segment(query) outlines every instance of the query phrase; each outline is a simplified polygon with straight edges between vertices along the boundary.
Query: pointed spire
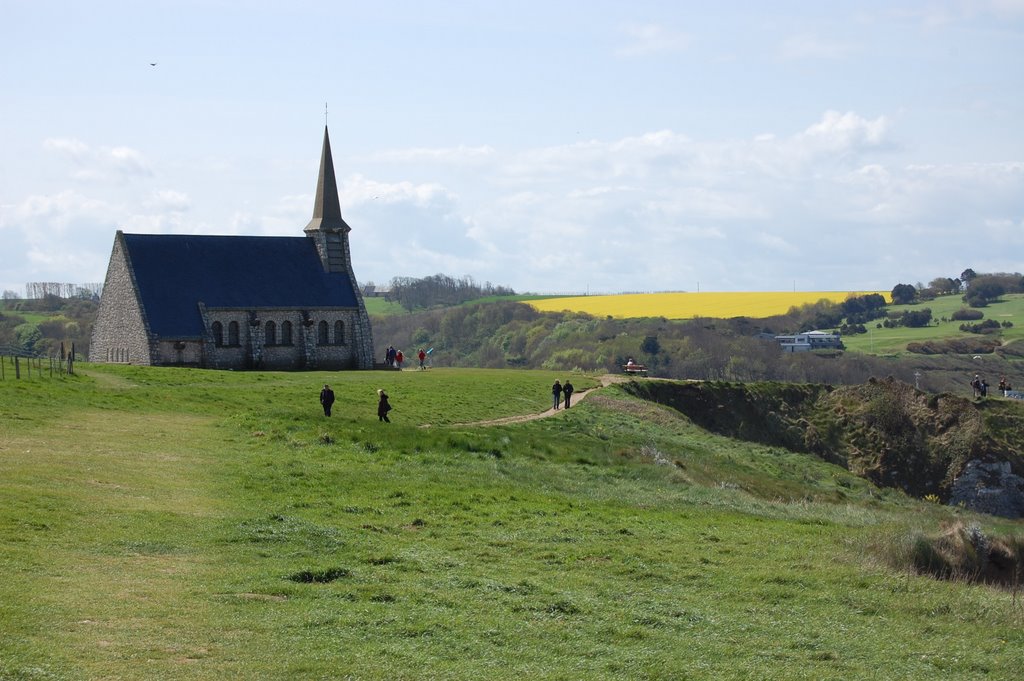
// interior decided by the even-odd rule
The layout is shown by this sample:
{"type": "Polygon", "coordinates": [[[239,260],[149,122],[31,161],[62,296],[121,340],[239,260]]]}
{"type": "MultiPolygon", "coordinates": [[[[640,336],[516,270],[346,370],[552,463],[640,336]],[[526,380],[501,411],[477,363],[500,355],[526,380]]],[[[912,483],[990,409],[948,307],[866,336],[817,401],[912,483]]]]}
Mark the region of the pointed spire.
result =
{"type": "Polygon", "coordinates": [[[333,231],[342,230],[347,233],[351,229],[342,218],[338,191],[327,126],[325,124],[323,147],[312,219],[306,227],[304,231],[333,231]]]}

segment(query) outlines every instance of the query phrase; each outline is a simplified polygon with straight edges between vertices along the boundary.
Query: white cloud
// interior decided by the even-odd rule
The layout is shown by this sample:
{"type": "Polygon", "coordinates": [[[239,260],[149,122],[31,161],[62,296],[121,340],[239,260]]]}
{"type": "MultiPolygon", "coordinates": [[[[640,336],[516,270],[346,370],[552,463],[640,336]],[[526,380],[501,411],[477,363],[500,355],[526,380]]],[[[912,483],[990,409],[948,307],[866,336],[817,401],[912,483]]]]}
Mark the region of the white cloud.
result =
{"type": "Polygon", "coordinates": [[[627,27],[625,31],[629,40],[628,44],[616,50],[616,55],[624,57],[635,57],[683,51],[689,46],[690,40],[686,34],[657,24],[646,24],[627,27]]]}
{"type": "Polygon", "coordinates": [[[71,173],[71,178],[80,181],[101,182],[114,177],[127,178],[148,178],[154,174],[144,155],[138,150],[123,146],[109,148],[105,147],[93,148],[78,139],[50,138],[42,142],[45,150],[67,155],[77,166],[71,173]]]}
{"type": "Polygon", "coordinates": [[[784,41],[780,48],[780,54],[783,59],[791,60],[810,59],[839,59],[850,55],[858,49],[853,45],[832,39],[825,39],[815,35],[807,34],[793,36],[784,41]]]}
{"type": "Polygon", "coordinates": [[[414,162],[428,161],[432,163],[455,163],[478,162],[494,155],[495,151],[492,147],[487,145],[472,147],[462,145],[452,148],[418,148],[399,150],[391,150],[379,152],[372,156],[370,160],[389,163],[414,162]]]}
{"type": "Polygon", "coordinates": [[[190,210],[192,203],[188,195],[182,192],[168,189],[163,189],[154,191],[144,205],[151,210],[163,211],[182,212],[190,210]]]}
{"type": "Polygon", "coordinates": [[[89,150],[87,145],[79,140],[75,139],[59,138],[44,139],[43,145],[45,149],[65,153],[73,157],[81,157],[87,154],[89,150]]]}

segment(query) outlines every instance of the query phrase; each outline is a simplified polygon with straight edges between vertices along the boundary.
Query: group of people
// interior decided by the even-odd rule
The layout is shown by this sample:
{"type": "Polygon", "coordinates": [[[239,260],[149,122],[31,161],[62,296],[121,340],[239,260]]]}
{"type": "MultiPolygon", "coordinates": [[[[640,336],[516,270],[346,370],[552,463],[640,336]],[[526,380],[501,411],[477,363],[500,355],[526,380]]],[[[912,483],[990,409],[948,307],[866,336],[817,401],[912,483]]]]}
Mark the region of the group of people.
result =
{"type": "MultiPolygon", "coordinates": [[[[975,398],[986,397],[988,391],[989,385],[985,379],[981,378],[979,374],[975,374],[970,383],[975,398]]],[[[1002,396],[1010,396],[1008,393],[1014,392],[1012,386],[1005,376],[1001,376],[998,385],[999,394],[1002,396]]],[[[1016,393],[1011,396],[1013,396],[1016,397],[1016,393]]]]}
{"type": "Polygon", "coordinates": [[[571,397],[574,391],[572,384],[567,378],[563,385],[556,379],[552,387],[553,403],[553,409],[559,409],[561,401],[564,395],[564,404],[566,409],[570,408],[571,404],[571,397]]]}
{"type": "Polygon", "coordinates": [[[386,351],[385,360],[386,367],[387,366],[401,369],[405,358],[404,353],[400,350],[396,350],[393,346],[389,346],[386,351]]]}
{"type": "Polygon", "coordinates": [[[985,397],[987,396],[988,385],[987,381],[983,379],[976,373],[970,384],[973,391],[974,398],[985,397]]]}
{"type": "MultiPolygon", "coordinates": [[[[400,350],[396,350],[393,346],[389,346],[386,351],[385,360],[385,365],[391,367],[401,370],[405,359],[404,353],[400,350]]],[[[419,369],[425,369],[425,361],[428,353],[421,347],[417,352],[417,357],[419,364],[419,369]]]]}

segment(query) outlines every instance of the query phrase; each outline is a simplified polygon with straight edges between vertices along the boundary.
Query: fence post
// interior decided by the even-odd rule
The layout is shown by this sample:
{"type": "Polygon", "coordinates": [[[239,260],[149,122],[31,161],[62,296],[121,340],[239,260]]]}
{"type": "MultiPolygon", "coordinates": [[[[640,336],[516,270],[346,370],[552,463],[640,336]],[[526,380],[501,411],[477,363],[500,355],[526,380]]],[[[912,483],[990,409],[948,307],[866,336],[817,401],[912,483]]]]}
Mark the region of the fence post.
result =
{"type": "Polygon", "coordinates": [[[18,356],[15,356],[14,359],[15,373],[16,379],[20,379],[20,364],[18,356]]]}

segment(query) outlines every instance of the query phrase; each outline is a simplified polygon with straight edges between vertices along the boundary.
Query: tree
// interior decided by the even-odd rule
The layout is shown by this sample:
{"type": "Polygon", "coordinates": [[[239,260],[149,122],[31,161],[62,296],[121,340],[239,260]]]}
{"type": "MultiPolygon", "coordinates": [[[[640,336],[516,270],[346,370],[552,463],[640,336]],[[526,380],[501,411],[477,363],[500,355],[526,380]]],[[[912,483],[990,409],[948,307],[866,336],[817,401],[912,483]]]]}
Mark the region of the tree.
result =
{"type": "Polygon", "coordinates": [[[908,304],[914,302],[917,296],[917,291],[914,286],[907,284],[898,284],[891,290],[891,296],[893,304],[908,304]]]}
{"type": "Polygon", "coordinates": [[[928,326],[930,324],[932,317],[931,309],[926,308],[919,310],[913,310],[905,311],[901,316],[898,323],[903,326],[916,328],[928,326]]]}
{"type": "Polygon", "coordinates": [[[42,340],[43,336],[36,324],[28,323],[24,323],[14,328],[15,339],[18,346],[21,351],[28,354],[35,354],[37,350],[37,346],[42,340]]]}
{"type": "Polygon", "coordinates": [[[969,287],[972,280],[978,276],[973,269],[967,268],[960,274],[960,279],[964,286],[969,287]]]}
{"type": "Polygon", "coordinates": [[[2,299],[5,301],[12,300],[16,300],[20,297],[18,293],[14,291],[9,289],[5,289],[2,294],[2,299]]]}
{"type": "Polygon", "coordinates": [[[656,336],[646,336],[640,347],[641,352],[646,354],[655,355],[660,352],[660,345],[656,336]]]}
{"type": "Polygon", "coordinates": [[[952,278],[944,277],[938,277],[929,282],[929,287],[938,295],[943,295],[953,293],[958,290],[958,286],[952,278]]]}
{"type": "Polygon", "coordinates": [[[995,301],[1005,293],[1005,288],[997,279],[986,277],[977,277],[964,298],[964,300],[972,307],[985,307],[991,302],[995,301]]]}

